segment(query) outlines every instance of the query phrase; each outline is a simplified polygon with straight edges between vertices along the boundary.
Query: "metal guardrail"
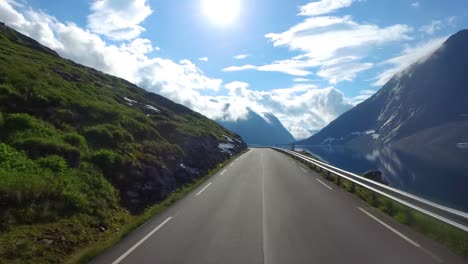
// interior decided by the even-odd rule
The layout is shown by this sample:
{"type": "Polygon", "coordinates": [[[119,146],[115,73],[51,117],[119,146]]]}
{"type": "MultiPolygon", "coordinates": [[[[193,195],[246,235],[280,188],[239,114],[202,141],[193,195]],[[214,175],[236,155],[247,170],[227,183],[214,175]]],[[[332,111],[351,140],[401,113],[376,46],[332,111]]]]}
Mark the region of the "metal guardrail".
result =
{"type": "Polygon", "coordinates": [[[425,199],[382,184],[368,179],[350,172],[341,169],[320,161],[293,151],[281,148],[271,147],[273,149],[299,158],[317,167],[335,175],[336,175],[340,181],[340,177],[348,180],[355,184],[379,194],[388,198],[422,213],[437,219],[461,230],[468,232],[468,213],[444,206],[425,199]]]}

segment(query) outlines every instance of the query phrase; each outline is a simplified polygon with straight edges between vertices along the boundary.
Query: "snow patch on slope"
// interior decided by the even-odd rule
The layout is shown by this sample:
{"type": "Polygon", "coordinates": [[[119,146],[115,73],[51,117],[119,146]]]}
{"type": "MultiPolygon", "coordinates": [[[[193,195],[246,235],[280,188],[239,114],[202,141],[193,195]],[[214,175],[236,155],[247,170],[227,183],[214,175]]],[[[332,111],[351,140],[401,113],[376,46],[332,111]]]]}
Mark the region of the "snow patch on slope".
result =
{"type": "Polygon", "coordinates": [[[133,104],[137,104],[138,102],[127,97],[124,97],[124,99],[127,103],[128,104],[131,106],[133,106],[133,104]]]}
{"type": "Polygon", "coordinates": [[[218,148],[222,150],[221,151],[231,154],[232,154],[232,150],[234,147],[234,145],[230,143],[219,143],[218,148]]]}
{"type": "Polygon", "coordinates": [[[149,105],[144,106],[148,109],[158,113],[162,112],[161,111],[155,107],[150,105],[149,105]]]}

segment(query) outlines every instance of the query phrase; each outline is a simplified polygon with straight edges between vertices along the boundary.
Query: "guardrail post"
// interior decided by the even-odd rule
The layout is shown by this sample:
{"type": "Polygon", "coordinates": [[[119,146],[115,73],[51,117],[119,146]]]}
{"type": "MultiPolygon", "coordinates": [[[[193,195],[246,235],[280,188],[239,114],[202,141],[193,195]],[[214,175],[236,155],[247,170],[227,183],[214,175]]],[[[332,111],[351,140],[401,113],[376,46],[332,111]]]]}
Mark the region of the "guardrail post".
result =
{"type": "Polygon", "coordinates": [[[356,185],[353,181],[351,184],[351,190],[349,190],[353,193],[355,193],[356,189],[356,185]]]}
{"type": "Polygon", "coordinates": [[[341,186],[341,177],[337,175],[337,185],[340,186],[341,186]]]}

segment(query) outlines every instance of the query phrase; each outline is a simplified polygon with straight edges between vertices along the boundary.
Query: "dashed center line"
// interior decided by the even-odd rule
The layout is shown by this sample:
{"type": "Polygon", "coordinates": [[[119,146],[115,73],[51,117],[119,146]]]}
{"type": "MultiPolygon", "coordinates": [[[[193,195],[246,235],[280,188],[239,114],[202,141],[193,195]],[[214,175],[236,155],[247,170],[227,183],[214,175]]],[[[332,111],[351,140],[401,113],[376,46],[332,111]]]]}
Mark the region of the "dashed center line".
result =
{"type": "Polygon", "coordinates": [[[226,171],[227,170],[223,170],[220,174],[221,175],[223,175],[226,171]]]}
{"type": "Polygon", "coordinates": [[[211,185],[212,183],[211,182],[209,183],[201,190],[196,194],[198,196],[199,195],[211,185]]]}
{"type": "Polygon", "coordinates": [[[111,264],[117,264],[121,262],[124,259],[139,246],[151,236],[156,232],[163,226],[173,218],[174,217],[168,217],[168,218],[155,228],[149,233],[135,244],[117,259],[111,264]]]}
{"type": "Polygon", "coordinates": [[[332,188],[319,179],[316,180],[318,181],[326,187],[331,190],[334,190],[332,188]]]}
{"type": "Polygon", "coordinates": [[[302,171],[307,172],[304,168],[300,167],[302,171]]]}
{"type": "Polygon", "coordinates": [[[412,240],[398,231],[387,224],[373,215],[362,208],[361,207],[357,207],[357,208],[368,216],[382,225],[405,240],[414,246],[420,248],[421,246],[417,243],[412,240]]]}

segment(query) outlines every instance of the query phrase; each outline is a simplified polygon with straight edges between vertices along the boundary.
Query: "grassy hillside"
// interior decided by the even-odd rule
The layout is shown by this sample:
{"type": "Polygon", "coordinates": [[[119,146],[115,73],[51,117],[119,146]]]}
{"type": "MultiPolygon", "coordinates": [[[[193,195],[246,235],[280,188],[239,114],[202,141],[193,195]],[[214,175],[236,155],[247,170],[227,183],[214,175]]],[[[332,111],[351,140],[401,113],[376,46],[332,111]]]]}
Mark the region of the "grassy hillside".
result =
{"type": "Polygon", "coordinates": [[[99,232],[104,233],[127,222],[131,215],[139,213],[149,206],[161,201],[176,189],[201,177],[218,164],[244,149],[245,145],[240,138],[204,116],[155,94],[149,93],[124,80],[110,76],[59,57],[55,52],[0,23],[0,256],[0,263],[25,263],[33,259],[37,262],[61,262],[63,257],[99,238],[99,232]],[[225,151],[217,146],[221,143],[229,144],[232,148],[225,151]],[[65,243],[65,247],[55,247],[65,243]]]}

